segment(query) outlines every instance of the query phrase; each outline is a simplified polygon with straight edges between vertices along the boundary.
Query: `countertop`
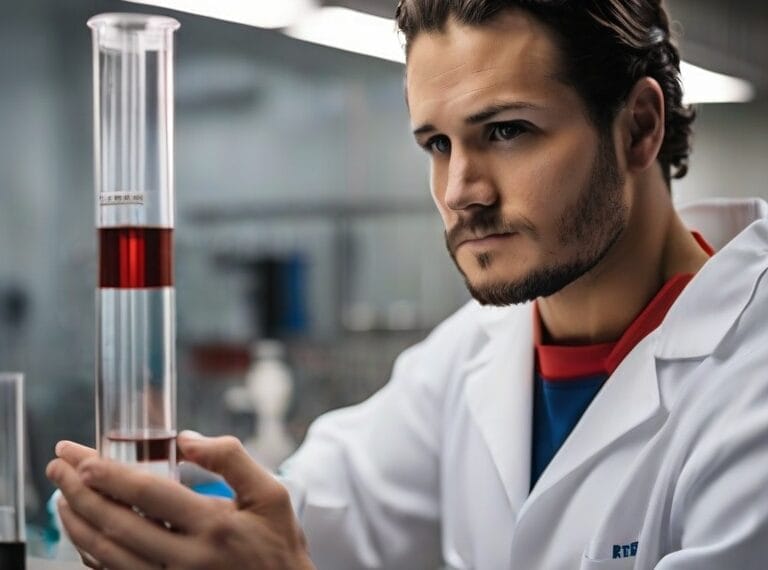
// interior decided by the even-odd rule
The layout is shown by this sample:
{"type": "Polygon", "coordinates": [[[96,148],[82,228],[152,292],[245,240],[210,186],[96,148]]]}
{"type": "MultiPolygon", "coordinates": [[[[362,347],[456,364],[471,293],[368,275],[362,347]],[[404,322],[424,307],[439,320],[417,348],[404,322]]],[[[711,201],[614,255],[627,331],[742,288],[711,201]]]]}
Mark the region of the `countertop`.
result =
{"type": "Polygon", "coordinates": [[[81,570],[86,567],[79,563],[52,560],[48,560],[37,558],[29,558],[27,561],[27,570],[81,570]]]}

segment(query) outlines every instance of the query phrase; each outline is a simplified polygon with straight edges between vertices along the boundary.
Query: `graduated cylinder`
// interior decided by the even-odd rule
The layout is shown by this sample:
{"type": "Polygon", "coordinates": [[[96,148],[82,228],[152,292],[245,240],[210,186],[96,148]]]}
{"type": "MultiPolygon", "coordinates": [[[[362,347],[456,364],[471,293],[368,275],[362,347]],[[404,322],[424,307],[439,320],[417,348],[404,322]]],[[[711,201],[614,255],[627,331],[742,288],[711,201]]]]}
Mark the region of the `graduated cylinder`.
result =
{"type": "Polygon", "coordinates": [[[26,545],[24,483],[25,448],[24,425],[25,412],[23,391],[24,379],[22,373],[0,373],[0,570],[25,570],[26,545]]]}
{"type": "Polygon", "coordinates": [[[102,14],[87,21],[93,35],[95,200],[99,253],[97,301],[96,380],[97,442],[101,455],[118,461],[137,464],[156,473],[175,478],[176,396],[175,307],[173,272],[174,189],[173,172],[173,33],[180,25],[172,18],[134,14],[102,14]]]}

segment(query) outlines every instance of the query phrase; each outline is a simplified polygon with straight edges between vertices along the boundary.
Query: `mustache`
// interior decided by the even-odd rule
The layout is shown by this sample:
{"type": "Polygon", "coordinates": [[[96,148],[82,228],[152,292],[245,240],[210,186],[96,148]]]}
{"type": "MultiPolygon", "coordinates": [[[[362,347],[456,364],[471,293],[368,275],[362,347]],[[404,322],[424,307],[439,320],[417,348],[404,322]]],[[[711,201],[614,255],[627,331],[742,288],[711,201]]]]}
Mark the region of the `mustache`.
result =
{"type": "Polygon", "coordinates": [[[488,209],[478,211],[470,215],[459,218],[458,222],[451,228],[445,232],[445,241],[449,252],[454,253],[459,246],[466,241],[480,238],[495,234],[504,234],[517,233],[525,229],[532,230],[531,225],[521,220],[516,221],[504,220],[497,209],[488,209]]]}

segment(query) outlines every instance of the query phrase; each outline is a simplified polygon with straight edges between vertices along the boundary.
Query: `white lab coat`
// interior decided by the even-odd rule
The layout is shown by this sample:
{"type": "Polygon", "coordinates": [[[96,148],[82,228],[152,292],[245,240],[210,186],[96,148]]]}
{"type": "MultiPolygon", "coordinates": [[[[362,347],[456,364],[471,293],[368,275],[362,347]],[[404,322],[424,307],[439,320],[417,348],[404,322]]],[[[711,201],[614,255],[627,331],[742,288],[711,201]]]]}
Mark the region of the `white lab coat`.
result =
{"type": "Polygon", "coordinates": [[[400,355],[388,385],[361,405],[328,413],[314,423],[303,446],[283,467],[283,477],[308,538],[312,558],[320,570],[457,568],[479,570],[614,570],[630,568],[668,570],[743,570],[768,568],[768,282],[768,221],[754,222],[705,265],[674,304],[661,326],[638,344],[605,384],[531,491],[530,476],[533,364],[531,305],[488,309],[471,302],[442,324],[425,341],[400,355]]]}

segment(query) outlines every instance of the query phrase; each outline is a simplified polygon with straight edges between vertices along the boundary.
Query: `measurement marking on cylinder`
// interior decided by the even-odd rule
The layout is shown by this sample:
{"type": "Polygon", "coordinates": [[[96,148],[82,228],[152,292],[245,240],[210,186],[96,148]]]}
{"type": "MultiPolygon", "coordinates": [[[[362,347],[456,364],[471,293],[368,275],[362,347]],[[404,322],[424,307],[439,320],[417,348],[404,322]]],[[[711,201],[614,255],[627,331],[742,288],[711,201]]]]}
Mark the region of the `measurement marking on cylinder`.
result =
{"type": "Polygon", "coordinates": [[[99,199],[100,205],[106,206],[113,205],[125,205],[127,204],[144,205],[144,192],[104,192],[99,194],[99,199]]]}

